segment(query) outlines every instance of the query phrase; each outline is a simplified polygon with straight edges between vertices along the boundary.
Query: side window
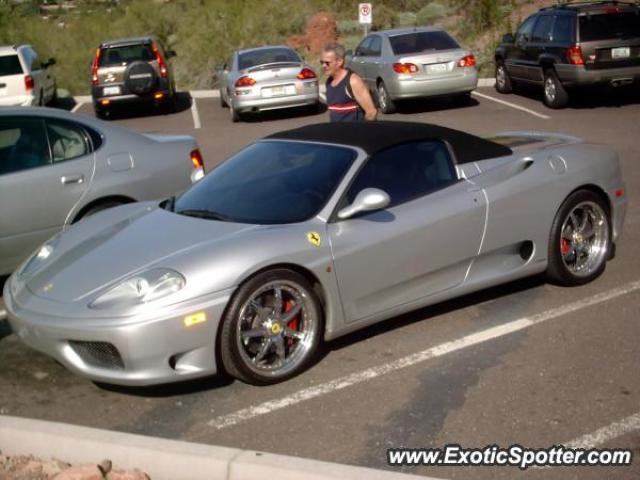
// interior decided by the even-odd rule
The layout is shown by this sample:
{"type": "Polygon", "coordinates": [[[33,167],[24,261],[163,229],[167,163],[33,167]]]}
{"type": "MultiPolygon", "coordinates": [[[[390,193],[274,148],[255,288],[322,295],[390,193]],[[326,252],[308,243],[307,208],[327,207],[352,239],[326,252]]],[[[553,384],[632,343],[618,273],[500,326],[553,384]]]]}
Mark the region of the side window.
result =
{"type": "Polygon", "coordinates": [[[398,205],[457,182],[457,176],[446,145],[439,141],[422,141],[409,143],[393,147],[373,155],[359,173],[346,195],[348,204],[352,203],[358,193],[366,188],[377,188],[386,192],[391,198],[390,206],[398,205]]]}
{"type": "Polygon", "coordinates": [[[380,56],[381,54],[381,50],[382,44],[381,37],[377,36],[373,36],[372,39],[369,49],[370,51],[369,55],[372,56],[380,56]]]}
{"type": "Polygon", "coordinates": [[[47,120],[47,132],[54,162],[69,160],[86,155],[91,152],[90,145],[87,135],[83,128],[71,122],[57,121],[47,120]]]}
{"type": "Polygon", "coordinates": [[[532,41],[545,43],[550,41],[553,22],[554,17],[550,15],[543,15],[539,17],[532,34],[532,41]]]}
{"type": "Polygon", "coordinates": [[[372,41],[372,37],[366,37],[356,49],[355,54],[355,56],[367,56],[369,55],[369,51],[370,45],[372,41]]]}
{"type": "Polygon", "coordinates": [[[31,50],[31,59],[32,57],[31,70],[34,71],[40,70],[42,69],[42,65],[37,54],[34,50],[31,50]]]}
{"type": "Polygon", "coordinates": [[[531,39],[531,35],[534,25],[537,16],[532,16],[527,19],[518,29],[515,36],[515,41],[516,43],[529,41],[531,39]]]}
{"type": "Polygon", "coordinates": [[[51,163],[50,153],[44,124],[42,120],[25,117],[1,117],[0,122],[0,175],[26,170],[46,165],[51,163]]]}
{"type": "Polygon", "coordinates": [[[552,35],[552,41],[558,43],[568,44],[569,43],[573,43],[574,34],[573,29],[573,17],[566,15],[559,15],[555,17],[552,35]]]}

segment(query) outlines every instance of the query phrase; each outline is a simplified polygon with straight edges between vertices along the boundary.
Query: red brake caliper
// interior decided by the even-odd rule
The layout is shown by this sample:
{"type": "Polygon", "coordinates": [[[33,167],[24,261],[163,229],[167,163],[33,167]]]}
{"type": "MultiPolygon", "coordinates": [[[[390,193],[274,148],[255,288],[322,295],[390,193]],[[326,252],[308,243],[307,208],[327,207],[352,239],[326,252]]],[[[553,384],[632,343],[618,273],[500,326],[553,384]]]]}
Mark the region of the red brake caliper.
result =
{"type": "Polygon", "coordinates": [[[567,239],[563,238],[561,240],[561,254],[564,256],[568,255],[568,254],[570,251],[571,245],[569,241],[567,239]]]}
{"type": "MultiPolygon", "coordinates": [[[[288,322],[287,326],[292,330],[298,330],[299,319],[299,315],[296,315],[293,319],[288,322]]],[[[293,308],[294,304],[293,300],[289,300],[285,302],[284,311],[285,313],[289,311],[293,308]]],[[[288,338],[288,342],[289,346],[293,344],[294,339],[292,338],[288,338]]]]}

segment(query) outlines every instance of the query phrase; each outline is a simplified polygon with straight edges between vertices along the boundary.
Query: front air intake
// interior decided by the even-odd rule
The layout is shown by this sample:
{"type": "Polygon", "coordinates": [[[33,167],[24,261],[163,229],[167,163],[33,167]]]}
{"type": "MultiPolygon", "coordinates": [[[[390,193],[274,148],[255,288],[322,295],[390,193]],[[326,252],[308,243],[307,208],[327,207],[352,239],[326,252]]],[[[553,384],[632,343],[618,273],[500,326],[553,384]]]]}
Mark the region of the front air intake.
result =
{"type": "Polygon", "coordinates": [[[76,341],[70,340],[69,344],[78,356],[88,365],[101,368],[111,369],[124,370],[124,363],[118,351],[115,346],[106,342],[76,341]]]}

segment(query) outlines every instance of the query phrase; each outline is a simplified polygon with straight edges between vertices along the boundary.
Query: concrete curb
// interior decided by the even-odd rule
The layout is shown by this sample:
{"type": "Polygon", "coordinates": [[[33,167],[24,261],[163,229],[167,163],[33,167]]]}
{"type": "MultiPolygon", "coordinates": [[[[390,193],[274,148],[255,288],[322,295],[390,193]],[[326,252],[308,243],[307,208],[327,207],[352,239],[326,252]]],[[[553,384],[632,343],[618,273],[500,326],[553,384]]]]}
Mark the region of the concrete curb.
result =
{"type": "Polygon", "coordinates": [[[247,480],[259,478],[277,478],[281,480],[296,480],[302,478],[312,480],[336,480],[341,479],[364,480],[391,480],[412,479],[430,480],[426,477],[280,455],[143,436],[31,419],[0,415],[0,449],[4,455],[33,455],[44,460],[54,458],[71,463],[97,463],[105,459],[111,460],[116,468],[132,469],[138,468],[144,471],[154,480],[247,480]]]}
{"type": "MultiPolygon", "coordinates": [[[[219,98],[219,90],[215,89],[216,90],[193,90],[189,92],[192,98],[198,99],[205,98],[219,98]]],[[[495,83],[495,78],[482,78],[478,80],[478,87],[493,87],[495,83]]],[[[90,95],[85,95],[83,96],[75,96],[73,97],[76,103],[90,103],[92,99],[90,95]]],[[[323,89],[323,85],[321,85],[321,92],[323,89]]]]}

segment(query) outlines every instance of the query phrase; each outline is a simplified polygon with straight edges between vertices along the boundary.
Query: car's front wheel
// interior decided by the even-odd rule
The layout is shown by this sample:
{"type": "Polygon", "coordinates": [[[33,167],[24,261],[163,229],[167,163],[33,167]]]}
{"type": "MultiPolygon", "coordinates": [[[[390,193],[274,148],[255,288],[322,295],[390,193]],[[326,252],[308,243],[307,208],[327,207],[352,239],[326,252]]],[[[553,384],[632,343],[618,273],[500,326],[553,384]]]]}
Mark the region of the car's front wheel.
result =
{"type": "Polygon", "coordinates": [[[552,225],[548,250],[548,261],[547,276],[552,282],[563,285],[580,285],[592,281],[603,272],[611,252],[610,223],[610,217],[609,208],[598,194],[587,190],[579,190],[570,195],[562,205],[557,213],[552,225]]]}
{"type": "Polygon", "coordinates": [[[290,270],[276,269],[256,275],[240,287],[234,296],[224,317],[219,342],[222,363],[227,373],[245,382],[256,385],[265,385],[280,382],[301,372],[310,362],[318,347],[323,323],[322,307],[312,286],[304,276],[290,270]]]}
{"type": "Polygon", "coordinates": [[[504,62],[500,61],[497,61],[495,74],[496,80],[495,86],[496,90],[500,93],[507,94],[513,91],[512,83],[504,62]]]}
{"type": "Polygon", "coordinates": [[[544,85],[543,98],[544,104],[550,108],[557,109],[563,108],[568,104],[569,98],[568,93],[558,78],[556,72],[551,68],[547,68],[544,73],[544,85]]]}

